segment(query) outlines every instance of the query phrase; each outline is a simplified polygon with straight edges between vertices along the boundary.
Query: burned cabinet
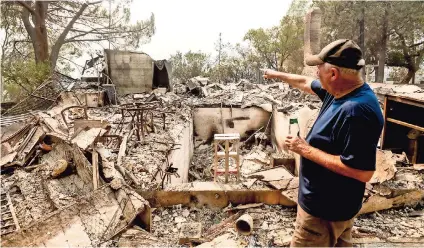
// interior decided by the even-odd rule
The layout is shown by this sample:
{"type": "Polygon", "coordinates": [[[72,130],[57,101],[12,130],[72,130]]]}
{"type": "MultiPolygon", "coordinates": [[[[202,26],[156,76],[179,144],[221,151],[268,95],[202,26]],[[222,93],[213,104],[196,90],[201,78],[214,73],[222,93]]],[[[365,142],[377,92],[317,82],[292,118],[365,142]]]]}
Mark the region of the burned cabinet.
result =
{"type": "Polygon", "coordinates": [[[411,163],[424,163],[424,101],[419,99],[389,95],[385,95],[384,102],[384,125],[381,142],[382,149],[386,149],[391,150],[396,153],[400,153],[405,152],[407,155],[411,163]]]}

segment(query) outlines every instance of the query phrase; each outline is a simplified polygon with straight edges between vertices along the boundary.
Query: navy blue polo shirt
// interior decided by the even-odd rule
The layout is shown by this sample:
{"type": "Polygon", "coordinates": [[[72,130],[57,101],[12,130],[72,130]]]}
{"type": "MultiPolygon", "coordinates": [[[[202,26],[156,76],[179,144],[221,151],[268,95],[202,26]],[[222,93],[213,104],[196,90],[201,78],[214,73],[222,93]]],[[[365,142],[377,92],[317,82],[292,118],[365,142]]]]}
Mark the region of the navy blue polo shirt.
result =
{"type": "MultiPolygon", "coordinates": [[[[366,171],[375,171],[376,161],[376,148],[382,129],[384,120],[378,101],[373,91],[366,83],[343,97],[336,99],[322,88],[319,79],[312,82],[311,88],[323,102],[319,115],[306,139],[310,145],[332,155],[339,155],[342,162],[346,165],[353,168],[366,171]]],[[[316,217],[331,221],[341,221],[348,220],[355,216],[360,210],[365,189],[365,183],[336,173],[320,165],[302,157],[300,166],[299,187],[299,204],[306,212],[316,217]]]]}

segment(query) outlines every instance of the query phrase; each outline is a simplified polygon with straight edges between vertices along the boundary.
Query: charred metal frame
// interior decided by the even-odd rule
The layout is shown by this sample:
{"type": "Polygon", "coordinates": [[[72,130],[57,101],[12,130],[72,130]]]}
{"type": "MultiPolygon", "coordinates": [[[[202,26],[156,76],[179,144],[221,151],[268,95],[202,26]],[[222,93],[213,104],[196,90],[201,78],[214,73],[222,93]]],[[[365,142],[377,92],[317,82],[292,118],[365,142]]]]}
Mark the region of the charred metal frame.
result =
{"type": "Polygon", "coordinates": [[[135,103],[123,104],[118,108],[121,110],[121,114],[122,118],[117,127],[117,133],[121,132],[124,126],[126,116],[127,117],[131,117],[130,125],[135,128],[138,141],[144,141],[145,133],[149,133],[149,128],[153,132],[155,132],[154,119],[157,118],[162,118],[162,126],[165,131],[166,125],[165,119],[166,117],[166,113],[175,113],[173,112],[163,110],[163,106],[161,102],[149,102],[147,103],[135,103]]]}
{"type": "Polygon", "coordinates": [[[68,110],[75,108],[82,108],[84,111],[84,118],[87,119],[88,119],[87,108],[86,106],[72,106],[65,108],[61,111],[61,115],[65,124],[66,124],[69,129],[68,121],[67,123],[66,118],[64,113],[68,110]]]}

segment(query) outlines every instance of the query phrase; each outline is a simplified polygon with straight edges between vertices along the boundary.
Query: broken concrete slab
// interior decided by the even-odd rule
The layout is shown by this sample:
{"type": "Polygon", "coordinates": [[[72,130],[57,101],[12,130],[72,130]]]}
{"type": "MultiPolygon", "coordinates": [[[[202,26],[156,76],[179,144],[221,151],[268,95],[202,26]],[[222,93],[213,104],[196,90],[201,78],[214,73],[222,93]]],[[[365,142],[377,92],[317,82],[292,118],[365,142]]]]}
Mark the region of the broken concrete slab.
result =
{"type": "Polygon", "coordinates": [[[179,235],[179,242],[178,242],[180,245],[189,243],[194,242],[199,242],[201,238],[202,230],[202,223],[200,222],[196,222],[194,223],[184,223],[181,225],[181,229],[179,235]]]}
{"type": "Polygon", "coordinates": [[[248,179],[244,182],[241,183],[249,189],[251,188],[253,184],[258,180],[256,179],[248,179]]]}
{"type": "Polygon", "coordinates": [[[244,246],[235,241],[236,240],[231,238],[231,234],[228,233],[215,238],[215,239],[209,242],[206,242],[196,247],[202,248],[211,247],[244,247],[244,246]]]}
{"type": "Polygon", "coordinates": [[[86,128],[102,128],[106,130],[110,129],[111,124],[108,121],[104,120],[89,120],[81,119],[78,119],[74,120],[74,133],[78,133],[82,130],[86,128]]]}
{"type": "Polygon", "coordinates": [[[383,150],[377,149],[376,162],[376,170],[373,176],[369,182],[370,183],[381,183],[385,181],[389,180],[393,178],[397,170],[395,166],[396,162],[393,158],[393,153],[390,151],[383,150]]]}
{"type": "Polygon", "coordinates": [[[136,192],[128,186],[123,186],[117,190],[115,194],[120,206],[122,210],[123,219],[128,223],[133,222],[137,217],[141,223],[144,230],[151,231],[151,210],[149,202],[144,199],[136,192]]]}
{"type": "Polygon", "coordinates": [[[12,163],[15,159],[16,155],[17,157],[17,152],[13,152],[11,153],[10,153],[6,155],[2,155],[0,159],[0,167],[3,168],[3,166],[8,165],[6,164],[12,163]]]}
{"type": "Polygon", "coordinates": [[[93,178],[91,165],[90,163],[84,155],[76,144],[73,144],[71,151],[75,165],[77,173],[87,186],[88,187],[92,188],[92,176],[93,178]]]}
{"type": "Polygon", "coordinates": [[[59,122],[56,118],[53,118],[47,114],[41,112],[40,114],[39,112],[41,126],[42,126],[45,132],[49,135],[53,135],[63,140],[67,140],[68,138],[68,132],[67,127],[66,127],[59,122]]]}
{"type": "Polygon", "coordinates": [[[3,142],[5,143],[1,143],[1,152],[2,156],[4,156],[12,152],[13,150],[11,146],[8,142],[3,142]]]}
{"type": "Polygon", "coordinates": [[[87,150],[87,149],[97,138],[101,136],[107,132],[108,131],[102,128],[85,128],[75,135],[75,137],[71,139],[71,142],[77,145],[83,150],[87,150]]]}
{"type": "Polygon", "coordinates": [[[192,91],[196,89],[200,88],[200,84],[193,78],[191,79],[189,79],[186,83],[190,91],[192,91]]]}
{"type": "Polygon", "coordinates": [[[420,171],[424,170],[424,164],[414,164],[413,167],[415,170],[420,171]]]}
{"type": "Polygon", "coordinates": [[[246,160],[252,160],[260,162],[266,165],[270,164],[271,161],[270,160],[269,156],[263,151],[259,148],[260,149],[254,149],[248,154],[243,157],[246,160]]]}
{"type": "Polygon", "coordinates": [[[374,195],[365,200],[359,214],[369,213],[385,209],[389,209],[394,207],[409,206],[414,205],[421,201],[424,197],[424,190],[417,189],[397,196],[392,198],[388,198],[378,195],[374,195]]]}
{"type": "Polygon", "coordinates": [[[293,178],[293,175],[292,175],[288,172],[286,168],[282,167],[277,167],[275,168],[258,172],[251,174],[247,177],[252,178],[256,178],[262,181],[267,181],[267,182],[271,181],[275,181],[284,179],[288,179],[293,178]]]}
{"type": "Polygon", "coordinates": [[[140,247],[138,246],[147,247],[162,246],[161,241],[159,238],[154,236],[150,233],[142,229],[135,226],[135,227],[129,229],[124,232],[123,232],[118,241],[117,246],[120,247],[140,247]]]}

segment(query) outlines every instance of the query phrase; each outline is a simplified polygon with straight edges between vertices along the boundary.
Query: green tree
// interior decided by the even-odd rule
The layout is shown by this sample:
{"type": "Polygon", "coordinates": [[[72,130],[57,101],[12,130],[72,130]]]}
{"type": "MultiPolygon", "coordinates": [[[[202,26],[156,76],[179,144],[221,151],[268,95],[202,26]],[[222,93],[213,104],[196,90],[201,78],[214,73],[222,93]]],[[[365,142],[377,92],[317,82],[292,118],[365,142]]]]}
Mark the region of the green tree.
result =
{"type": "Polygon", "coordinates": [[[381,82],[383,81],[384,69],[384,65],[405,67],[409,71],[401,81],[404,84],[410,81],[423,62],[424,15],[422,2],[400,1],[382,1],[378,2],[372,1],[314,1],[313,5],[319,7],[322,11],[322,19],[321,40],[324,45],[334,40],[344,38],[352,39],[356,41],[360,44],[359,39],[361,35],[360,27],[361,23],[362,11],[364,18],[364,23],[365,59],[367,64],[379,64],[379,68],[376,72],[376,79],[381,82]]]}
{"type": "Polygon", "coordinates": [[[57,61],[61,54],[63,48],[66,50],[71,50],[76,53],[91,46],[95,42],[102,44],[102,42],[110,40],[114,47],[138,48],[141,43],[149,41],[155,30],[153,13],[149,19],[137,21],[134,25],[130,23],[130,19],[131,13],[130,8],[131,0],[122,0],[114,3],[112,12],[109,14],[106,8],[102,6],[102,1],[15,1],[1,2],[2,14],[2,19],[8,20],[4,25],[2,21],[2,29],[7,25],[12,26],[16,32],[8,33],[7,43],[3,45],[10,48],[11,52],[16,52],[13,46],[17,43],[24,43],[31,47],[29,54],[33,55],[36,63],[50,63],[51,67],[55,68],[57,61]]]}
{"type": "Polygon", "coordinates": [[[208,76],[209,71],[210,67],[209,60],[209,55],[206,54],[199,51],[197,52],[188,51],[187,53],[183,54],[178,50],[177,53],[171,56],[170,61],[172,63],[173,73],[174,78],[183,82],[193,77],[200,76],[208,76]]]}
{"type": "MultiPolygon", "coordinates": [[[[220,81],[224,83],[237,82],[241,79],[255,80],[256,74],[260,67],[259,68],[258,62],[261,60],[252,53],[252,49],[248,46],[243,46],[238,43],[234,45],[229,43],[225,43],[221,45],[221,49],[220,58],[216,56],[211,63],[211,68],[209,74],[211,80],[216,82],[220,81]]],[[[217,51],[219,48],[219,44],[217,44],[217,51]]]]}
{"type": "Polygon", "coordinates": [[[303,58],[302,54],[303,42],[304,17],[310,2],[308,1],[300,1],[294,0],[291,5],[287,13],[281,20],[279,24],[271,28],[267,29],[262,28],[249,30],[244,37],[245,40],[249,41],[258,57],[261,59],[260,64],[270,68],[281,70],[290,71],[294,73],[300,73],[303,67],[303,58]]]}
{"type": "Polygon", "coordinates": [[[408,83],[413,78],[424,62],[424,21],[423,2],[394,2],[389,5],[390,9],[388,33],[390,37],[389,40],[389,46],[386,63],[387,65],[404,67],[409,71],[400,83],[408,83]]]}
{"type": "Polygon", "coordinates": [[[45,63],[36,63],[33,60],[29,61],[25,61],[20,59],[8,64],[7,68],[2,68],[3,89],[2,96],[2,101],[18,101],[34,91],[38,84],[46,79],[50,73],[50,66],[45,63]]]}

